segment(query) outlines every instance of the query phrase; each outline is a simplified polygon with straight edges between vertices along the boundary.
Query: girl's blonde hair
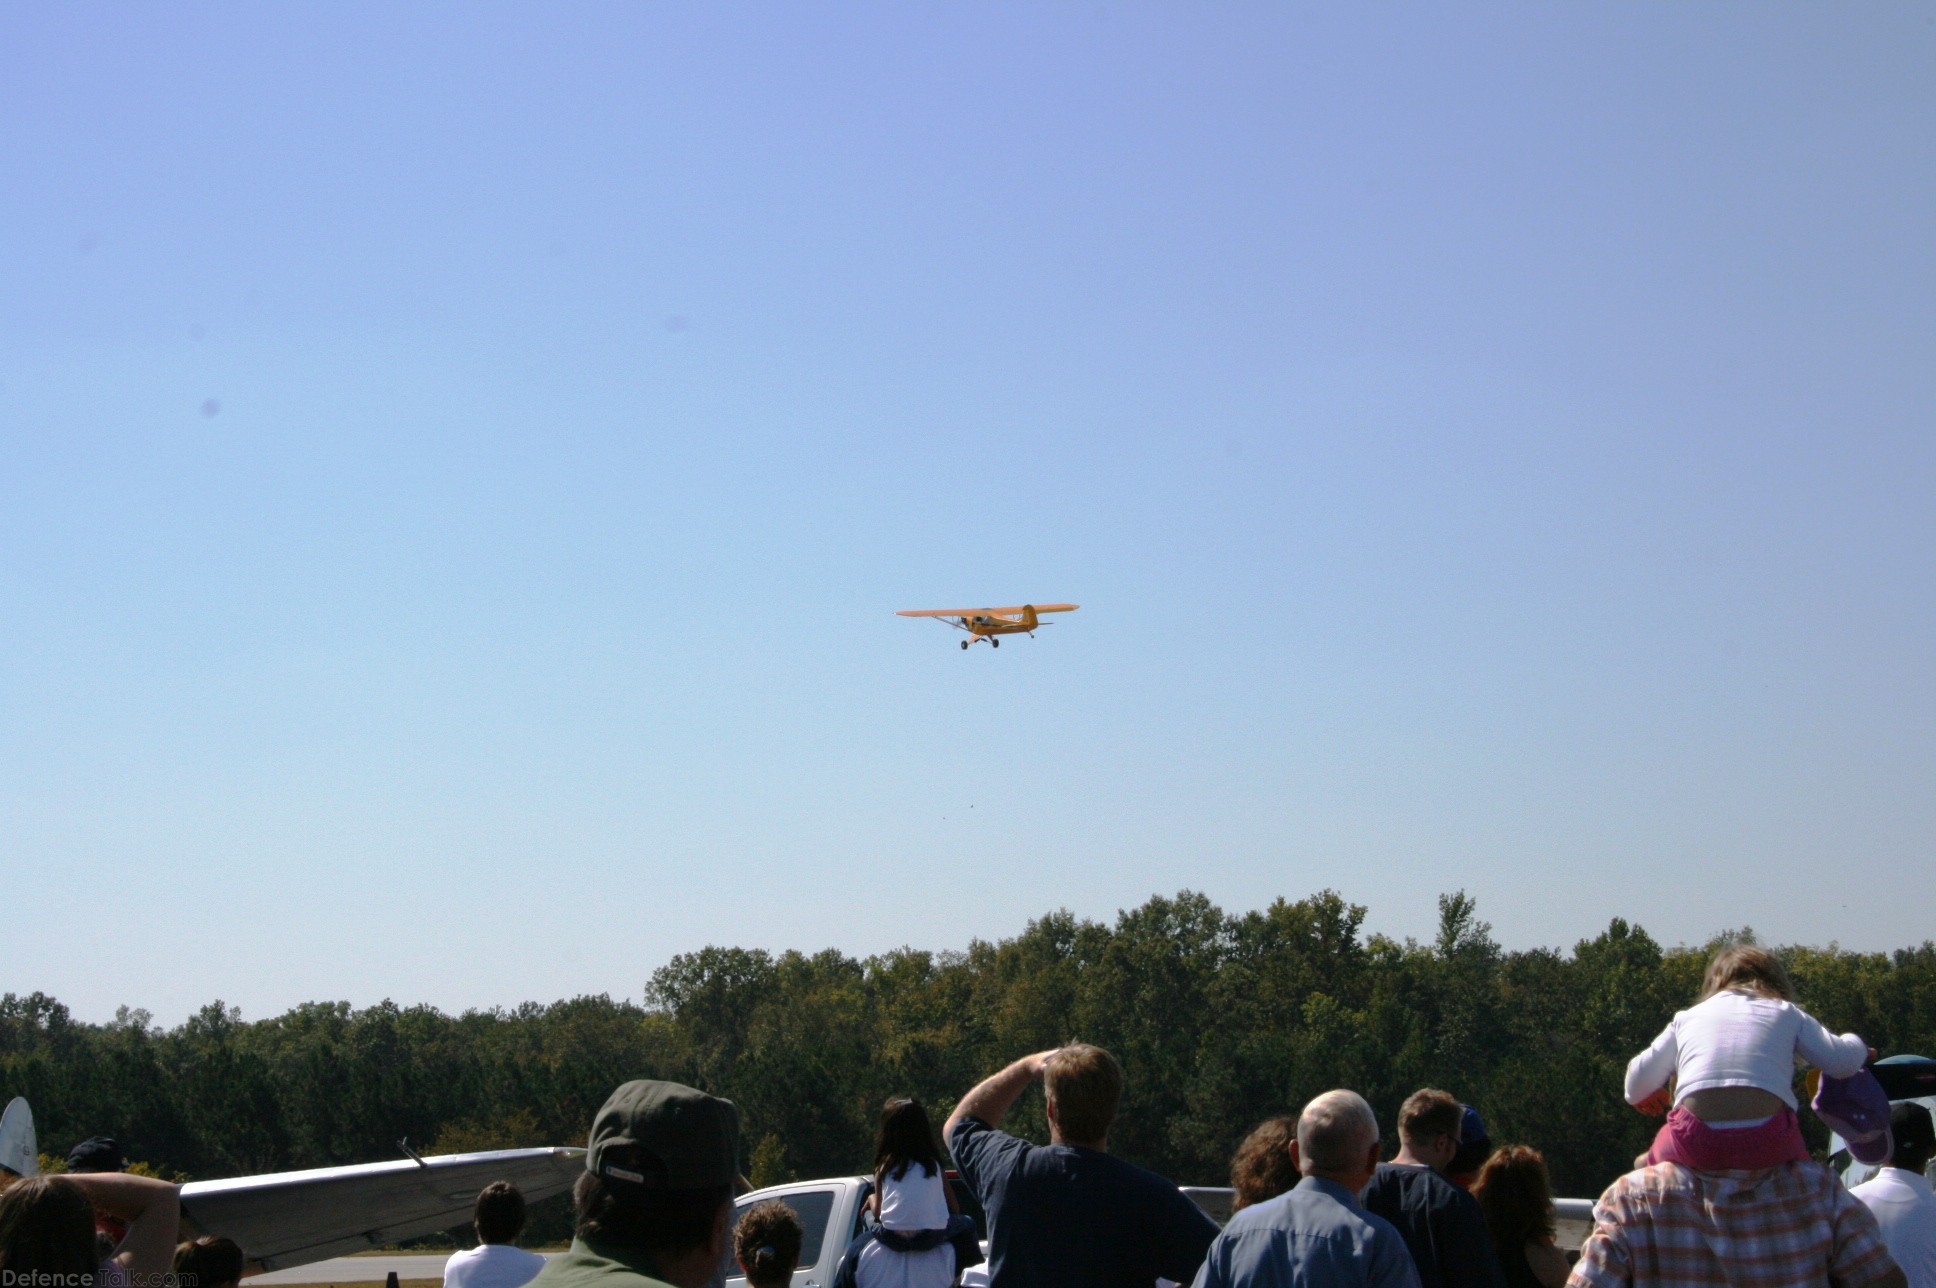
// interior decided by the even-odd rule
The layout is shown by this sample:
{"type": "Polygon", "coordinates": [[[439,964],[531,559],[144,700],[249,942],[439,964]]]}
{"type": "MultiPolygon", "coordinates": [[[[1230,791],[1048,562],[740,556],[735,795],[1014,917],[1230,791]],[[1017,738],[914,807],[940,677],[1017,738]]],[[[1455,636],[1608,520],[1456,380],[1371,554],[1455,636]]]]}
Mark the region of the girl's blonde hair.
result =
{"type": "Polygon", "coordinates": [[[1756,993],[1771,999],[1794,1002],[1794,990],[1785,969],[1777,957],[1766,949],[1750,944],[1736,944],[1719,952],[1707,968],[1698,1000],[1703,1001],[1726,989],[1756,993]]]}

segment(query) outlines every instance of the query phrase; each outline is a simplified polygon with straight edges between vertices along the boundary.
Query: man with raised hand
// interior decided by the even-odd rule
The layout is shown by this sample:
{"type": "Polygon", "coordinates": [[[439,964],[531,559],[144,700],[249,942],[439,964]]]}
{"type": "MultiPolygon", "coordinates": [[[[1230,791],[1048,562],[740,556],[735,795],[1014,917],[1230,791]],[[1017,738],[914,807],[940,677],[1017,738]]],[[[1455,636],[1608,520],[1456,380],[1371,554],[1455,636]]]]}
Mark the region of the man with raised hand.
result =
{"type": "Polygon", "coordinates": [[[1354,1091],[1332,1090],[1313,1099],[1301,1112],[1291,1153],[1302,1179],[1285,1194],[1238,1211],[1210,1248],[1193,1288],[1418,1288],[1418,1277],[1410,1254],[1396,1227],[1360,1206],[1357,1195],[1371,1179],[1379,1163],[1379,1132],[1371,1106],[1354,1091]]]}
{"type": "Polygon", "coordinates": [[[1106,1140],[1121,1098],[1124,1077],[1117,1061],[1101,1047],[1075,1044],[1021,1058],[975,1087],[961,1100],[947,1121],[944,1134],[955,1164],[980,1200],[988,1218],[990,1288],[1148,1288],[1159,1278],[1186,1283],[1195,1273],[1217,1228],[1171,1181],[1109,1155],[1106,1140]],[[1039,1078],[1045,1086],[1050,1143],[1042,1147],[999,1130],[999,1124],[1017,1100],[1039,1078]]]}

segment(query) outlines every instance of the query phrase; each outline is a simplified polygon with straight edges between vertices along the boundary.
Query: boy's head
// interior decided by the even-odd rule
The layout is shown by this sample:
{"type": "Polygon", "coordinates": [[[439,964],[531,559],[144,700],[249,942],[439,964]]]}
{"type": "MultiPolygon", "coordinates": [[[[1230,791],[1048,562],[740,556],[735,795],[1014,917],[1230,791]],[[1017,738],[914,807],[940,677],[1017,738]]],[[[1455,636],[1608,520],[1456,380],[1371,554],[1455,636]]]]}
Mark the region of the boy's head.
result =
{"type": "Polygon", "coordinates": [[[474,1209],[474,1225],[479,1241],[486,1244],[512,1244],[522,1231],[526,1218],[526,1204],[521,1192],[515,1185],[507,1181],[497,1181],[488,1185],[479,1193],[474,1209]]]}
{"type": "Polygon", "coordinates": [[[1936,1126],[1928,1109],[1921,1104],[1905,1101],[1891,1105],[1890,1130],[1893,1141],[1893,1151],[1888,1161],[1889,1166],[1917,1173],[1926,1173],[1932,1157],[1936,1157],[1936,1126]]]}

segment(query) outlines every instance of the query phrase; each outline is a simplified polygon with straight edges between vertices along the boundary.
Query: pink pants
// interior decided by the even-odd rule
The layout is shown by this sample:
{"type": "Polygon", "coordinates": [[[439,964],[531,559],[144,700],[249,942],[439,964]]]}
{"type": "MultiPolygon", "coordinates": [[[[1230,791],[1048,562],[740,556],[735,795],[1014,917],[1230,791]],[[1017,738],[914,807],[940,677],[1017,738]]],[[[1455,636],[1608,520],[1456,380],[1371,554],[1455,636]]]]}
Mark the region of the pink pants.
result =
{"type": "Polygon", "coordinates": [[[1753,1128],[1717,1129],[1707,1125],[1685,1108],[1675,1107],[1658,1133],[1647,1157],[1647,1163],[1673,1162],[1700,1171],[1757,1170],[1790,1161],[1805,1161],[1810,1157],[1794,1111],[1785,1108],[1767,1121],[1753,1128]]]}

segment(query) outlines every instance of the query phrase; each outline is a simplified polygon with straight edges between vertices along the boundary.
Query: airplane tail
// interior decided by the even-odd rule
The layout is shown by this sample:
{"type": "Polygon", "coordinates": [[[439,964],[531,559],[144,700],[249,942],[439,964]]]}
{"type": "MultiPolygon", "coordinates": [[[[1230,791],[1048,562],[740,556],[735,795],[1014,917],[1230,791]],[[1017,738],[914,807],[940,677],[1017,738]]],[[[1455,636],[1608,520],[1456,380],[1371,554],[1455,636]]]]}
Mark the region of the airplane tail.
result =
{"type": "Polygon", "coordinates": [[[1021,622],[1025,630],[1033,631],[1039,624],[1037,611],[1033,605],[1024,605],[1021,611],[1021,622]]]}
{"type": "Polygon", "coordinates": [[[38,1173],[38,1146],[31,1112],[25,1098],[15,1097],[0,1115],[0,1168],[22,1177],[32,1177],[38,1173]]]}

